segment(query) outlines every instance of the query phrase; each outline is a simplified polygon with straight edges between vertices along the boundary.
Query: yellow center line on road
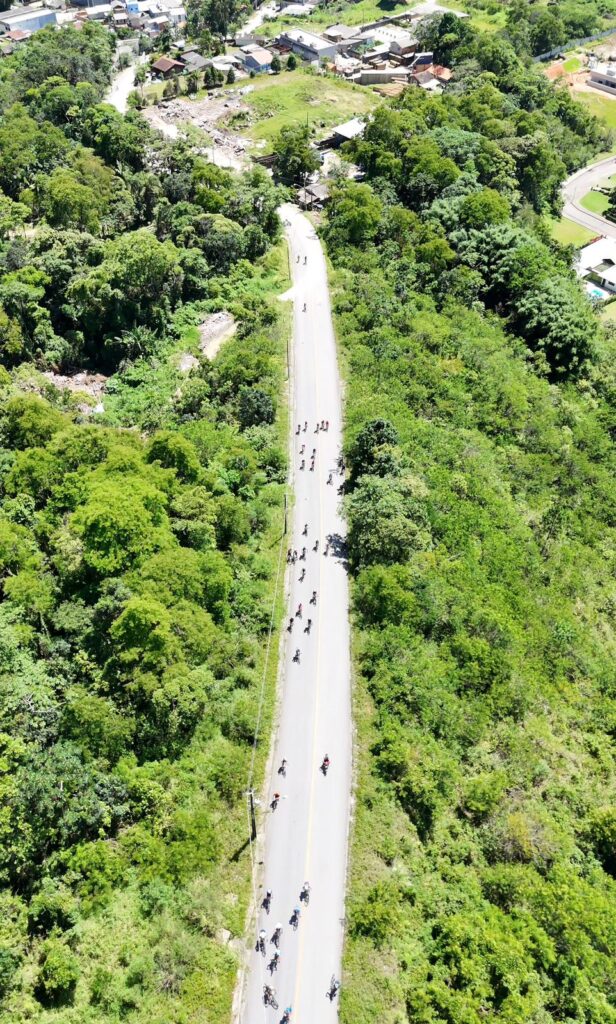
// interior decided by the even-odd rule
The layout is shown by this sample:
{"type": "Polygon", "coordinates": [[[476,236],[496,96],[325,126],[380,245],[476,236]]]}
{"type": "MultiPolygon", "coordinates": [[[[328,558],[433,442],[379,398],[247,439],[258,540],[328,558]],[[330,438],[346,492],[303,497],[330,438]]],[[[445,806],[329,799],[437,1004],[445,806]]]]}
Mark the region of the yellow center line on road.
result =
{"type": "MultiPolygon", "coordinates": [[[[316,765],[317,761],[316,754],[317,730],[320,704],[321,662],[321,581],[322,551],[318,550],[317,555],[319,560],[317,575],[317,648],[314,715],[312,743],[312,767],[309,806],[309,810],[304,869],[304,880],[309,880],[312,848],[312,838],[314,819],[315,787],[317,772],[316,765]]],[[[305,927],[300,927],[299,945],[296,966],[296,979],[293,1008],[298,1007],[302,980],[302,967],[304,952],[304,939],[305,927]]],[[[318,365],[314,344],[312,350],[315,368],[315,399],[317,422],[319,414],[319,398],[318,365]]],[[[319,527],[317,534],[320,549],[322,541],[321,534],[323,518],[323,494],[319,475],[319,527]]],[[[321,464],[317,473],[321,472],[321,464]]]]}

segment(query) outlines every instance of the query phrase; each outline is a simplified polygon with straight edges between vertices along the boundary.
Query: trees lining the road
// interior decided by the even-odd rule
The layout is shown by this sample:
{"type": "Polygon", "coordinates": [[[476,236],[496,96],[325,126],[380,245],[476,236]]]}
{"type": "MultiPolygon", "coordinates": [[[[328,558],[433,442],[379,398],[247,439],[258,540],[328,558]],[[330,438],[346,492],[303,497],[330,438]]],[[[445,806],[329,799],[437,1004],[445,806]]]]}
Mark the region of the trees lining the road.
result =
{"type": "Polygon", "coordinates": [[[0,836],[0,1022],[178,1023],[198,1013],[217,1023],[228,1018],[238,962],[223,936],[243,934],[250,860],[240,852],[245,838],[244,788],[256,721],[286,466],[284,424],[279,412],[286,338],[270,295],[283,290],[277,209],[283,192],[258,168],[239,176],[214,167],[182,145],[164,144],[135,113],[122,116],[100,100],[111,70],[110,33],[89,25],[81,31],[40,32],[4,61],[0,75],[0,623],[0,732],[2,807],[0,836]],[[179,366],[187,351],[199,353],[199,324],[223,308],[235,315],[239,329],[213,362],[195,356],[189,373],[179,366]],[[55,386],[57,370],[108,373],[103,412],[89,416],[97,398],[55,386]]]}
{"type": "Polygon", "coordinates": [[[616,1021],[610,977],[616,948],[613,836],[616,778],[611,623],[614,562],[614,336],[602,331],[570,268],[570,253],[552,243],[540,215],[552,209],[562,176],[599,146],[600,128],[561,93],[510,55],[500,72],[498,48],[457,23],[442,41],[459,74],[457,86],[440,98],[413,90],[376,112],[364,135],[348,152],[367,173],[364,183],[335,186],[324,230],[335,269],[335,313],[347,369],[347,509],[358,671],[359,782],[348,906],[349,931],[340,1017],[345,1023],[384,1020],[452,1024],[616,1021]]]}

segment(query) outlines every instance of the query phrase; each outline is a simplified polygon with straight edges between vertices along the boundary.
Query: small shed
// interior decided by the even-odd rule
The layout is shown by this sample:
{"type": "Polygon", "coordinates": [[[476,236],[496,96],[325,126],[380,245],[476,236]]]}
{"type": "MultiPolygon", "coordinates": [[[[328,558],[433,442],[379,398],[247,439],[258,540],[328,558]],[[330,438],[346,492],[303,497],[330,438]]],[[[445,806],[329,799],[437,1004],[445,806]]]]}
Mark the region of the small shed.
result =
{"type": "Polygon", "coordinates": [[[363,134],[365,127],[365,123],[358,118],[354,118],[346,122],[333,128],[332,130],[331,145],[335,147],[339,146],[363,134]]]}
{"type": "Polygon", "coordinates": [[[300,206],[305,209],[312,209],[321,210],[330,198],[330,193],[328,185],[324,182],[306,186],[298,191],[298,201],[300,206]]]}

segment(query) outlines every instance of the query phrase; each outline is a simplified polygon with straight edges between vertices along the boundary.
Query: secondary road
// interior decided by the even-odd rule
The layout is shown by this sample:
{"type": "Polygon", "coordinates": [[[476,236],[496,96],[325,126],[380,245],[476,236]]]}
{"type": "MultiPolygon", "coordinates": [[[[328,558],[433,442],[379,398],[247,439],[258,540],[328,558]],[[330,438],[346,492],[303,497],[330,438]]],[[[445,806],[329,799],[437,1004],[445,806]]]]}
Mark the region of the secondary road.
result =
{"type": "Polygon", "coordinates": [[[288,544],[299,556],[288,572],[288,610],[285,627],[294,616],[283,654],[283,688],[268,801],[279,791],[281,797],[275,811],[268,808],[262,820],[265,831],[263,878],[259,879],[258,913],[251,939],[249,960],[240,1024],[278,1024],[287,1005],[292,1007],[292,1024],[333,1024],[337,1018],[337,999],[330,1001],[326,995],[332,975],[340,977],[344,922],[344,899],[350,806],[352,753],[348,584],[344,558],[345,527],[340,512],[338,457],[342,446],[341,390],[323,250],[308,219],[288,204],[280,211],[285,221],[293,281],[294,321],[292,356],[292,472],[295,494],[294,523],[288,544]],[[283,926],[279,966],[271,979],[267,967],[276,948],[269,940],[278,922],[283,926]],[[275,989],[279,1010],[263,1004],[263,986],[268,983],[275,989]],[[265,957],[254,949],[261,928],[267,933],[265,957]],[[309,906],[299,900],[304,880],[311,885],[309,906]],[[267,888],[273,892],[269,914],[260,905],[267,888]],[[295,907],[301,909],[297,931],[289,923],[295,907]],[[332,763],[326,776],[319,769],[326,753],[332,763]],[[287,760],[286,777],[277,773],[283,758],[287,760]],[[315,428],[323,421],[330,422],[327,430],[315,428]]]}
{"type": "Polygon", "coordinates": [[[596,234],[616,239],[616,223],[610,222],[600,215],[592,213],[580,205],[581,199],[594,187],[605,181],[616,172],[616,155],[601,160],[576,172],[563,183],[562,192],[564,201],[563,216],[576,223],[591,230],[596,234]]]}
{"type": "Polygon", "coordinates": [[[263,3],[246,22],[241,31],[242,35],[250,34],[260,27],[266,18],[276,16],[278,4],[273,0],[269,2],[263,3]]]}
{"type": "Polygon", "coordinates": [[[104,97],[104,102],[111,104],[121,113],[126,113],[128,106],[128,97],[131,91],[135,89],[134,80],[136,67],[144,62],[148,58],[144,55],[137,58],[136,64],[132,64],[116,73],[111,82],[110,87],[104,97]]]}

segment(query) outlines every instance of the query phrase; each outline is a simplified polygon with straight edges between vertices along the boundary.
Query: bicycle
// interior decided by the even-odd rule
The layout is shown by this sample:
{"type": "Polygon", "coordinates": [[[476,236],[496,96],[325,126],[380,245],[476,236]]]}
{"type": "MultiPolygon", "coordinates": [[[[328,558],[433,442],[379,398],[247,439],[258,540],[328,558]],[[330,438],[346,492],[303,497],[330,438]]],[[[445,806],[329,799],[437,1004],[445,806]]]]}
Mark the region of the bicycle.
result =
{"type": "Polygon", "coordinates": [[[276,1000],[275,991],[268,986],[266,984],[263,989],[263,1001],[266,1006],[269,1005],[275,1010],[277,1010],[279,1006],[278,1002],[276,1000]]]}
{"type": "Polygon", "coordinates": [[[335,975],[332,975],[328,992],[326,993],[326,997],[328,997],[331,1003],[336,996],[340,988],[340,981],[336,980],[335,975]]]}

